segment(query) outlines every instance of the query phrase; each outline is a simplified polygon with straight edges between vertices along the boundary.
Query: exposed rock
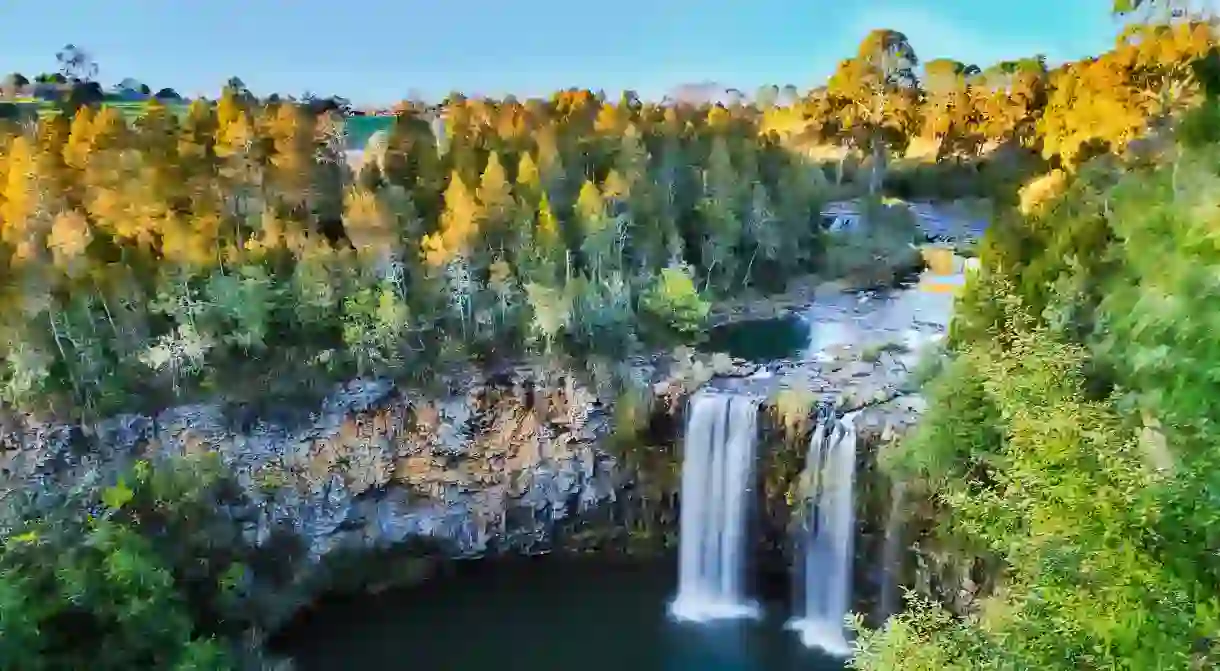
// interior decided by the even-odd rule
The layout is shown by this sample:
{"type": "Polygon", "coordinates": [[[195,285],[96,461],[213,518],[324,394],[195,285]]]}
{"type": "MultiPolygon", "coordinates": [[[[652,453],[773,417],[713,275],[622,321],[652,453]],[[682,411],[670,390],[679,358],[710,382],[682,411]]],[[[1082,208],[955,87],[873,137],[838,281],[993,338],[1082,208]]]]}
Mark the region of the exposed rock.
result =
{"type": "Polygon", "coordinates": [[[85,428],[16,423],[0,438],[1,490],[4,496],[28,495],[39,505],[56,505],[71,491],[103,485],[135,459],[215,451],[255,505],[234,514],[252,544],[270,545],[276,532],[290,531],[308,552],[298,579],[308,581],[310,569],[338,550],[387,549],[411,539],[426,539],[452,557],[470,557],[501,551],[540,552],[550,548],[558,523],[613,499],[620,485],[613,458],[598,445],[606,432],[606,419],[600,403],[586,388],[569,378],[527,369],[500,383],[477,380],[449,398],[414,398],[383,382],[352,382],[335,391],[307,421],[295,424],[264,420],[237,422],[231,408],[202,404],[172,408],[154,417],[124,415],[85,428]]]}
{"type": "MultiPolygon", "coordinates": [[[[861,459],[875,463],[876,447],[911,427],[922,403],[903,391],[910,357],[888,343],[900,334],[886,333],[876,342],[840,343],[806,359],[759,364],[685,349],[628,362],[648,407],[630,426],[612,425],[616,399],[601,397],[571,374],[524,367],[494,375],[471,373],[444,397],[426,397],[383,381],[356,381],[340,386],[307,416],[255,417],[242,408],[211,404],[184,405],[153,416],[123,415],[90,426],[46,425],[19,418],[0,427],[0,498],[24,496],[41,506],[57,505],[73,492],[104,486],[136,459],[208,452],[219,454],[251,504],[229,512],[252,544],[271,549],[287,535],[302,549],[302,561],[292,567],[291,588],[299,591],[289,608],[303,600],[329,562],[354,555],[394,551],[421,539],[445,558],[468,558],[500,553],[540,553],[562,548],[601,547],[607,537],[665,547],[676,539],[681,433],[686,398],[704,384],[749,385],[772,397],[759,409],[764,415],[760,470],[766,522],[762,542],[782,553],[790,551],[792,489],[803,467],[812,413],[818,403],[833,403],[840,413],[860,409],[861,459]],[[809,401],[794,426],[774,401],[782,390],[799,390],[809,401]]],[[[424,569],[413,565],[404,573],[424,575],[424,569]]]]}

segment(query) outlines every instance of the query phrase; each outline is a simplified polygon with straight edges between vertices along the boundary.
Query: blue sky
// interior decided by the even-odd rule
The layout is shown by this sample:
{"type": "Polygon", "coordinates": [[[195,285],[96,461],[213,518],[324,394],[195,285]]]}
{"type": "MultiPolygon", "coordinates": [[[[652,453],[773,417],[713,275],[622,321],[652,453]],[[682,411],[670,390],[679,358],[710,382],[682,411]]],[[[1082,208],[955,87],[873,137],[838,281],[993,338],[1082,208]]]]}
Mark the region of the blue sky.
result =
{"type": "Polygon", "coordinates": [[[100,79],[109,85],[129,75],[156,88],[172,86],[185,95],[214,94],[229,76],[238,75],[256,92],[340,94],[360,103],[390,103],[415,90],[432,99],[454,89],[469,93],[535,95],[574,85],[615,93],[627,87],[656,98],[677,84],[716,81],[752,93],[761,83],[795,84],[803,90],[820,83],[870,28],[885,27],[905,31],[922,59],[949,56],[982,64],[1043,51],[1053,62],[1099,52],[1111,44],[1119,27],[1107,12],[1111,0],[1026,0],[983,2],[976,0],[611,0],[605,2],[464,0],[62,0],[49,4],[28,0],[0,2],[1,70],[34,74],[55,69],[54,53],[68,41],[88,49],[100,66],[100,79]]]}

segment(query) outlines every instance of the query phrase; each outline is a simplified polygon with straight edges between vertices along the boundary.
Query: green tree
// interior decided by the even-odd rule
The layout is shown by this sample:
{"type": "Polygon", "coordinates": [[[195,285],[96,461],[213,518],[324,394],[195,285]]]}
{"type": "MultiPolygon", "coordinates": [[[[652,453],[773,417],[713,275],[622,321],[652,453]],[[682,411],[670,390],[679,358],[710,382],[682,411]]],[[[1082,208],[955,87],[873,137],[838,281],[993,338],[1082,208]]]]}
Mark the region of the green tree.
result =
{"type": "Polygon", "coordinates": [[[704,177],[704,195],[698,206],[706,226],[702,244],[702,265],[709,285],[722,292],[729,292],[740,270],[737,249],[741,239],[743,226],[738,206],[740,195],[740,184],[730,156],[727,140],[722,136],[714,138],[704,177]]]}
{"type": "Polygon", "coordinates": [[[91,501],[71,503],[46,514],[19,511],[19,525],[0,548],[0,616],[6,624],[0,635],[0,665],[14,671],[67,668],[120,669],[148,668],[229,670],[244,662],[236,652],[246,627],[253,625],[241,585],[247,569],[240,561],[244,552],[235,532],[225,534],[226,522],[215,513],[217,502],[227,495],[218,462],[207,458],[168,463],[153,469],[144,461],[91,501]],[[72,512],[83,502],[99,512],[87,518],[72,512]]]}

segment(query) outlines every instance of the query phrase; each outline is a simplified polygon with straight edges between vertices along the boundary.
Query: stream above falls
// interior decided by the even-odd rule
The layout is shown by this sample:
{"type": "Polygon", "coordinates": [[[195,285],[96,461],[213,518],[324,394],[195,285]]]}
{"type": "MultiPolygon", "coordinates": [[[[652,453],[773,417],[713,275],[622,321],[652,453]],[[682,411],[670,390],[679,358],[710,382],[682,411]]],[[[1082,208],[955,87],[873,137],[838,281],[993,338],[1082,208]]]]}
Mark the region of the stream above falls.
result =
{"type": "Polygon", "coordinates": [[[894,289],[854,292],[824,291],[805,304],[788,308],[778,316],[738,319],[711,328],[699,349],[706,352],[721,352],[755,363],[765,363],[785,359],[821,359],[834,350],[846,347],[858,350],[883,349],[912,355],[903,358],[909,365],[917,359],[916,354],[946,331],[951,317],[955,292],[965,281],[964,268],[950,274],[940,274],[927,270],[894,289]]]}

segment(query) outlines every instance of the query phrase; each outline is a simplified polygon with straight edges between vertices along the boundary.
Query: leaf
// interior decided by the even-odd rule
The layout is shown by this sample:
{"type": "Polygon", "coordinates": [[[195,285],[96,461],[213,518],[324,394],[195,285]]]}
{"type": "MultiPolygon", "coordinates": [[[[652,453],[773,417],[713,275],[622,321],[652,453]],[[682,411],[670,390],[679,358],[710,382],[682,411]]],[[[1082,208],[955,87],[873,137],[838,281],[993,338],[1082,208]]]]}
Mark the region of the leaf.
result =
{"type": "Polygon", "coordinates": [[[39,540],[40,536],[37,530],[32,530],[12,536],[9,540],[14,543],[21,544],[30,544],[35,543],[39,540]]]}
{"type": "Polygon", "coordinates": [[[103,490],[101,497],[104,505],[109,509],[115,511],[120,510],[134,498],[134,491],[128,487],[124,479],[120,478],[116,484],[103,490]]]}

